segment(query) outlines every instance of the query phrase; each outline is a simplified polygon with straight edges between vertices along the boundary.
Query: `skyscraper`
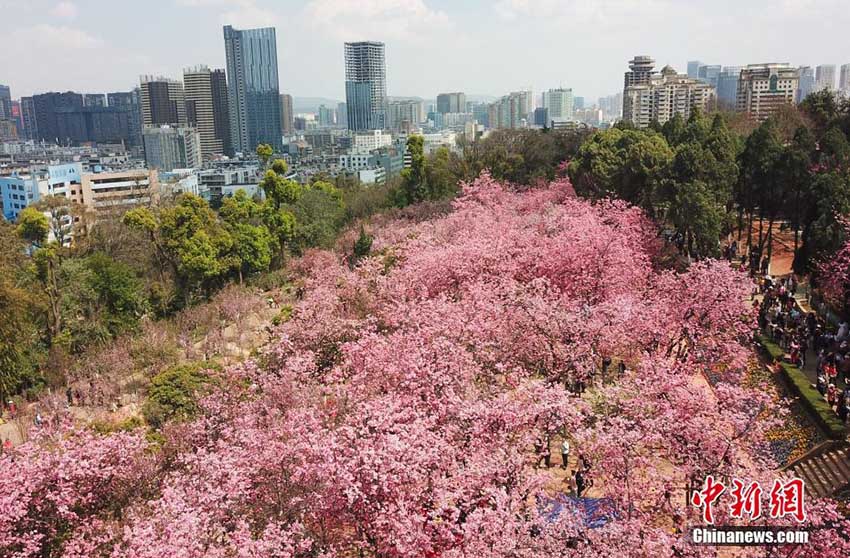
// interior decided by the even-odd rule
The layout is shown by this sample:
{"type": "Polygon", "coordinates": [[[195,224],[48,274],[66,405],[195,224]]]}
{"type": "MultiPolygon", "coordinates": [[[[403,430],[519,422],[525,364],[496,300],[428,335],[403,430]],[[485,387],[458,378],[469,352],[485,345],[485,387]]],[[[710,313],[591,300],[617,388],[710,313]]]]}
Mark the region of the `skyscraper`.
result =
{"type": "Polygon", "coordinates": [[[140,80],[140,97],[142,112],[142,126],[173,125],[177,126],[187,124],[187,119],[184,90],[181,82],[163,77],[142,76],[140,80]]]}
{"type": "Polygon", "coordinates": [[[348,128],[348,119],[347,104],[343,102],[337,104],[337,112],[338,126],[342,128],[348,128]]]}
{"type": "Polygon", "coordinates": [[[839,90],[847,95],[850,95],[850,63],[844,64],[840,67],[839,90]]]}
{"type": "Polygon", "coordinates": [[[234,151],[245,153],[253,152],[259,144],[269,144],[279,151],[282,147],[281,110],[275,28],[238,30],[226,25],[223,30],[227,62],[228,95],[230,108],[231,140],[234,151]]]}
{"type": "Polygon", "coordinates": [[[0,120],[11,120],[11,94],[9,86],[0,84],[0,120]]]}
{"type": "Polygon", "coordinates": [[[228,155],[232,155],[231,124],[227,82],[226,77],[225,69],[214,69],[210,74],[213,108],[213,116],[216,139],[221,141],[223,152],[228,155]]]}
{"type": "Polygon", "coordinates": [[[698,72],[698,79],[716,88],[718,84],[718,79],[721,72],[721,65],[700,65],[698,72]]]}
{"type": "Polygon", "coordinates": [[[443,93],[438,95],[436,100],[437,104],[437,112],[441,114],[452,113],[461,113],[466,112],[466,95],[462,92],[455,92],[451,93],[443,93]]]}
{"type": "Polygon", "coordinates": [[[198,66],[184,70],[184,84],[187,118],[188,124],[196,129],[200,136],[201,152],[203,160],[209,160],[215,155],[224,154],[224,146],[223,139],[216,129],[215,108],[213,93],[212,73],[207,66],[198,66]]]}
{"type": "Polygon", "coordinates": [[[699,78],[699,68],[703,65],[701,61],[696,60],[694,61],[687,61],[687,74],[689,78],[695,79],[699,78]]]}
{"type": "Polygon", "coordinates": [[[835,91],[835,77],[836,69],[835,65],[828,64],[830,65],[820,65],[816,67],[816,82],[815,86],[816,90],[824,90],[835,91]]]}
{"type": "Polygon", "coordinates": [[[365,41],[361,42],[345,43],[345,65],[347,117],[348,128],[352,130],[381,129],[386,126],[386,78],[385,43],[365,41]]]}
{"type": "Polygon", "coordinates": [[[52,143],[57,141],[61,144],[68,142],[72,137],[77,135],[74,130],[68,130],[66,126],[60,124],[59,114],[71,112],[83,108],[83,95],[72,92],[59,93],[55,92],[50,92],[32,96],[35,117],[37,134],[35,139],[52,143]]]}
{"type": "Polygon", "coordinates": [[[127,112],[130,138],[129,145],[136,146],[142,146],[142,125],[141,102],[141,96],[140,87],[128,92],[115,92],[107,94],[107,103],[109,107],[117,108],[127,112]]]}
{"type": "Polygon", "coordinates": [[[21,97],[21,113],[26,139],[31,140],[39,139],[35,109],[33,97],[21,97]]]}
{"type": "Polygon", "coordinates": [[[803,101],[810,94],[815,90],[815,73],[813,68],[809,66],[804,66],[799,68],[799,85],[796,100],[798,103],[803,101]]]}
{"type": "Polygon", "coordinates": [[[547,109],[547,127],[552,120],[564,122],[573,120],[574,102],[572,89],[556,88],[558,89],[551,89],[543,93],[543,108],[547,109]]]}
{"type": "Polygon", "coordinates": [[[293,135],[294,129],[294,124],[293,101],[292,96],[288,94],[280,94],[281,112],[281,125],[283,134],[289,136],[293,135]]]}
{"type": "Polygon", "coordinates": [[[717,79],[717,94],[718,102],[722,108],[734,109],[737,101],[737,92],[738,82],[740,75],[741,68],[733,66],[731,67],[727,66],[722,69],[717,79]]]}

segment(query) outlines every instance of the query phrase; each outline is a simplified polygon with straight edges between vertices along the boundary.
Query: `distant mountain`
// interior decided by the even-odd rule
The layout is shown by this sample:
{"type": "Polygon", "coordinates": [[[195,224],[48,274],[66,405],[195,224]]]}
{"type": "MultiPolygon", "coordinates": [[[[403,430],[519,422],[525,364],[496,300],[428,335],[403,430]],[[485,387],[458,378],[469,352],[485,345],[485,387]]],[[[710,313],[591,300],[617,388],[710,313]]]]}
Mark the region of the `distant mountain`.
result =
{"type": "Polygon", "coordinates": [[[293,113],[317,113],[319,105],[324,105],[329,108],[337,108],[337,104],[344,101],[329,98],[317,97],[293,97],[293,113]]]}

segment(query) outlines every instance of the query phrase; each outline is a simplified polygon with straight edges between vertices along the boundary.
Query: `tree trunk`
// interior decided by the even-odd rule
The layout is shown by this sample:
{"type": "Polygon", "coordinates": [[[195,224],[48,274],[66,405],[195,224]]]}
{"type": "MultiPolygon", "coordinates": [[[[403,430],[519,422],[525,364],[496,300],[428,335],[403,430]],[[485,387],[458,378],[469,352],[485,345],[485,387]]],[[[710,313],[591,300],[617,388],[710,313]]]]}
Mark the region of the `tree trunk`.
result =
{"type": "Polygon", "coordinates": [[[753,213],[749,212],[748,216],[747,231],[747,249],[749,253],[752,245],[752,233],[753,217],[753,213]]]}
{"type": "Polygon", "coordinates": [[[768,221],[768,231],[766,236],[767,248],[767,259],[770,264],[772,255],[772,243],[773,237],[772,233],[774,221],[772,217],[768,221]]]}

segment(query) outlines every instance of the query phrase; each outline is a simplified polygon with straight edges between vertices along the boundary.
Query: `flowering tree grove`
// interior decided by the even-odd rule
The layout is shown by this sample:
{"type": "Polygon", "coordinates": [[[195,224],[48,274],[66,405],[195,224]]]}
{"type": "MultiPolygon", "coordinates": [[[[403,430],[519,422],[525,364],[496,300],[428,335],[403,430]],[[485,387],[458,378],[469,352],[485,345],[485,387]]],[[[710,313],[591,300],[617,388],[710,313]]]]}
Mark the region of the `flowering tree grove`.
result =
{"type": "MultiPolygon", "coordinates": [[[[190,557],[361,557],[714,556],[715,549],[690,545],[674,528],[699,522],[685,501],[685,488],[708,475],[770,481],[776,467],[762,442],[777,410],[765,395],[744,383],[753,317],[745,302],[749,289],[746,278],[719,262],[698,263],[682,274],[656,269],[657,233],[641,211],[618,202],[589,203],[576,198],[566,179],[518,194],[485,174],[464,187],[450,214],[426,221],[395,220],[375,229],[371,253],[352,269],[343,255],[309,251],[296,265],[303,275],[302,296],[290,319],[276,330],[276,341],[258,358],[227,370],[195,420],[166,427],[162,444],[151,448],[140,434],[98,436],[61,428],[0,459],[0,556],[190,557]],[[536,440],[564,437],[590,459],[597,494],[612,499],[618,513],[603,527],[590,529],[572,512],[546,518],[542,496],[567,489],[549,471],[537,468],[536,440]],[[599,364],[604,356],[627,362],[626,374],[600,375],[599,364]],[[582,398],[573,387],[582,382],[591,388],[582,398]]],[[[849,551],[848,526],[830,501],[807,501],[811,546],[747,550],[754,556],[844,556],[849,551]]]]}

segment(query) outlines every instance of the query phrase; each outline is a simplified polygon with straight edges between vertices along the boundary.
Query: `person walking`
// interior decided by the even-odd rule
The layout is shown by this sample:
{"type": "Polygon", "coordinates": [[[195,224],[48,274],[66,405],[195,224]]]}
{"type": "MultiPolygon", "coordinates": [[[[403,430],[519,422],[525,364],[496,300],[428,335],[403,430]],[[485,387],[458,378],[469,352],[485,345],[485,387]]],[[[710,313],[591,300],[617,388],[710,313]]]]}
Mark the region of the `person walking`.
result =
{"type": "Polygon", "coordinates": [[[562,469],[567,469],[568,465],[569,456],[570,448],[569,440],[565,437],[561,445],[562,465],[562,469]]]}
{"type": "Polygon", "coordinates": [[[564,481],[567,485],[568,495],[572,497],[578,497],[578,488],[576,482],[576,475],[577,471],[569,471],[568,475],[565,477],[564,481]]]}

